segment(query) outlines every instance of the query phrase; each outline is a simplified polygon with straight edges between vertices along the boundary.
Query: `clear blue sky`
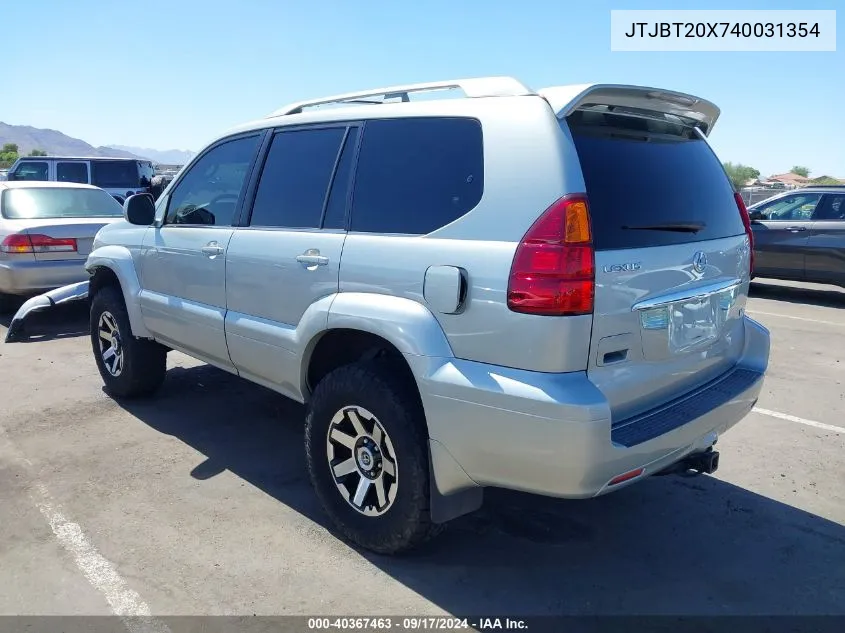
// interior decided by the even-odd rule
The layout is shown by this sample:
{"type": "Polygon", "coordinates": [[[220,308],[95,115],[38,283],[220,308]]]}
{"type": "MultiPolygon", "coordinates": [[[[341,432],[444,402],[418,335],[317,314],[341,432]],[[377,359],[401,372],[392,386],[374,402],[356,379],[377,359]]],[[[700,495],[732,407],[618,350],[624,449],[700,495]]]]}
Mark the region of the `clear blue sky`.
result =
{"type": "MultiPolygon", "coordinates": [[[[198,149],[212,136],[238,123],[262,116],[289,101],[383,85],[496,74],[513,75],[535,88],[568,83],[597,82],[639,83],[688,92],[715,101],[723,112],[711,138],[721,158],[753,165],[768,175],[802,163],[815,173],[845,178],[845,49],[839,36],[836,53],[611,53],[609,40],[610,10],[687,8],[798,9],[804,1],[763,0],[682,2],[678,1],[450,0],[322,0],[315,2],[284,0],[174,0],[162,2],[96,0],[0,2],[4,56],[0,121],[57,129],[96,145],[121,144],[167,149],[198,149]]],[[[839,9],[839,27],[845,14],[843,0],[815,0],[808,9],[839,9]]]]}

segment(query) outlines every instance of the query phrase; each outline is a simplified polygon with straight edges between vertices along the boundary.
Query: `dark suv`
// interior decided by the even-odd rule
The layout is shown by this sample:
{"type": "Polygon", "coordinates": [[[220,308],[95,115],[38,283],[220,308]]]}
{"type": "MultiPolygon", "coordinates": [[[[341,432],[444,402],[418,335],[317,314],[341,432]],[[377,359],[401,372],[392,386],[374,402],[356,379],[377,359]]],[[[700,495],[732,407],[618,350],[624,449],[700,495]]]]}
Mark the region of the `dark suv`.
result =
{"type": "Polygon", "coordinates": [[[810,187],[789,191],[758,203],[749,208],[754,235],[755,275],[761,277],[837,285],[845,287],[845,185],[810,187]]]}

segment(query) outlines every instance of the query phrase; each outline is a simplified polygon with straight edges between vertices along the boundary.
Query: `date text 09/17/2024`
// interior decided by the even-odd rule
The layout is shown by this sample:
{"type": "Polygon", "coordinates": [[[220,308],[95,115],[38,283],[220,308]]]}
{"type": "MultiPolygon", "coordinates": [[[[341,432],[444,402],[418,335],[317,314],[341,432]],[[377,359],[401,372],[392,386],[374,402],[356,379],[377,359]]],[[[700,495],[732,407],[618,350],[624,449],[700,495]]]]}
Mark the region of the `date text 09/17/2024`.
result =
{"type": "Polygon", "coordinates": [[[363,618],[365,617],[331,618],[308,618],[308,630],[323,631],[335,630],[382,631],[395,630],[399,631],[438,630],[448,631],[453,630],[477,631],[500,630],[526,630],[528,626],[525,620],[517,618],[483,617],[473,618],[445,617],[403,617],[399,618],[383,617],[363,618]]]}

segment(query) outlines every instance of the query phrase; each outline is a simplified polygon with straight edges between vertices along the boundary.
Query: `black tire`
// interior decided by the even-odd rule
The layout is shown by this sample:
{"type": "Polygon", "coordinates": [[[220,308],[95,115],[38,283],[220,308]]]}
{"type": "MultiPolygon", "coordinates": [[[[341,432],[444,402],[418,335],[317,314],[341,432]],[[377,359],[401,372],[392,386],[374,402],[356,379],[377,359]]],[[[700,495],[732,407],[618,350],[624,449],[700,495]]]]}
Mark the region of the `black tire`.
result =
{"type": "Polygon", "coordinates": [[[90,321],[90,333],[92,348],[97,366],[107,391],[115,397],[130,398],[149,395],[158,389],[164,380],[166,369],[166,349],[153,341],[137,338],[132,335],[129,319],[121,292],[116,286],[106,286],[98,291],[91,300],[90,321]],[[104,314],[111,315],[119,335],[118,347],[122,352],[122,360],[119,371],[115,376],[106,365],[100,345],[100,328],[101,318],[104,314]]]}
{"type": "Polygon", "coordinates": [[[438,533],[441,526],[431,522],[430,512],[427,434],[422,407],[414,387],[403,379],[405,372],[388,361],[377,360],[340,367],[323,378],[315,389],[306,417],[305,440],[306,460],[311,482],[324,509],[342,534],[353,543],[379,554],[394,554],[417,547],[438,533]],[[399,483],[393,504],[380,516],[366,516],[351,506],[338,489],[328,459],[327,438],[332,418],[346,406],[357,406],[373,413],[391,440],[395,455],[399,483]]]}

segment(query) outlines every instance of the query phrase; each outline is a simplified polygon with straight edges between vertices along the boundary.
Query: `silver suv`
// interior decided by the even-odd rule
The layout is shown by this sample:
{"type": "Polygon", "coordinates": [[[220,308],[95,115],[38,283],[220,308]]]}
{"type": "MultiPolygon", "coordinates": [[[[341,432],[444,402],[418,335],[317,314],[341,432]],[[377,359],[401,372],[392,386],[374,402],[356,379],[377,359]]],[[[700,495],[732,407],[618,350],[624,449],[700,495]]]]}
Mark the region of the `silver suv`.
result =
{"type": "Polygon", "coordinates": [[[502,487],[558,497],[591,498],[676,469],[712,472],[719,462],[712,445],[755,406],[768,362],[769,333],[745,314],[751,264],[751,231],[747,212],[705,139],[720,111],[701,98],[652,88],[617,85],[563,86],[535,92],[511,78],[486,78],[389,88],[298,103],[222,135],[187,165],[154,205],[151,196],[132,196],[124,206],[127,221],[101,229],[88,261],[93,353],[106,387],[116,398],[152,394],[165,378],[166,353],[175,349],[306,404],[305,447],[311,481],[327,513],[347,539],[379,553],[398,552],[426,540],[446,521],[480,507],[484,486],[502,487]],[[426,91],[463,90],[462,99],[418,99],[426,91]]]}

